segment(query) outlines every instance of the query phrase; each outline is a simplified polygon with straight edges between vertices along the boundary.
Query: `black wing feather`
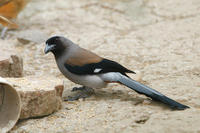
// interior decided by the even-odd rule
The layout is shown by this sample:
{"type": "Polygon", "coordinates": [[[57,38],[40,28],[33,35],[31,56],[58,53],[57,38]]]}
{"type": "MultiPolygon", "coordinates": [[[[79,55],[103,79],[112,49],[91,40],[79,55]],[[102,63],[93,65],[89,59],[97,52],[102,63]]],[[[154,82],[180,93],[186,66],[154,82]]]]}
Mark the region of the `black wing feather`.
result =
{"type": "Polygon", "coordinates": [[[81,66],[76,66],[70,65],[66,63],[65,66],[68,70],[69,71],[72,73],[79,75],[87,75],[100,74],[110,72],[120,72],[122,74],[128,76],[124,73],[136,73],[132,71],[130,70],[129,70],[118,63],[117,62],[106,59],[103,59],[102,61],[98,63],[94,63],[88,64],[81,66]],[[102,69],[97,73],[95,73],[94,70],[97,69],[102,69]]]}

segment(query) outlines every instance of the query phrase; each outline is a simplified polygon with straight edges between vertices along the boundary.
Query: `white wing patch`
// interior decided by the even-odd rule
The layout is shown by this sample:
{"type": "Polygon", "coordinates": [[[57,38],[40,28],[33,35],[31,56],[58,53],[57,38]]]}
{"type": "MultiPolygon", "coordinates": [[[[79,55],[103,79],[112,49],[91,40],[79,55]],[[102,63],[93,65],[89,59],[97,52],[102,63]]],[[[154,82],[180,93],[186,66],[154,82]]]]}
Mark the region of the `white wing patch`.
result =
{"type": "Polygon", "coordinates": [[[98,73],[103,69],[99,68],[96,68],[94,71],[94,73],[98,73]]]}

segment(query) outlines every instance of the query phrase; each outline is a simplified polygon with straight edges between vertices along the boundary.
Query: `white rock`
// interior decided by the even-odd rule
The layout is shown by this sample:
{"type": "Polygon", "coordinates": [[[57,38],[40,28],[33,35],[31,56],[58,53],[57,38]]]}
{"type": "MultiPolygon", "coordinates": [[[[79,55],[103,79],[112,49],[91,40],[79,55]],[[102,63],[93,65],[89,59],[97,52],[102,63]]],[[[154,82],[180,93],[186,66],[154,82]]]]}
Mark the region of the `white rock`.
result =
{"type": "Polygon", "coordinates": [[[61,101],[60,93],[62,93],[62,88],[57,87],[55,90],[55,87],[58,82],[59,81],[53,78],[41,77],[26,77],[24,78],[7,78],[8,81],[13,84],[13,85],[19,93],[20,94],[22,107],[21,112],[20,119],[22,119],[34,117],[39,117],[43,116],[48,115],[60,109],[62,100],[61,101]]]}

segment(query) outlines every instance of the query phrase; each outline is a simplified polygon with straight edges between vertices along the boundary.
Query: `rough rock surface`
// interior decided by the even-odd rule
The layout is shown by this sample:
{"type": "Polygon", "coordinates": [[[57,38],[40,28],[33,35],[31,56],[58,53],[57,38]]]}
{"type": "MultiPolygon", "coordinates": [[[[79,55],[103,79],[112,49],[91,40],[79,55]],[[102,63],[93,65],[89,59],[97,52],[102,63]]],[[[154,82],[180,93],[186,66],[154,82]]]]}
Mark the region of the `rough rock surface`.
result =
{"type": "Polygon", "coordinates": [[[17,38],[18,41],[23,44],[27,44],[31,42],[36,43],[42,43],[46,41],[47,37],[47,35],[46,35],[42,32],[39,30],[26,30],[28,31],[24,30],[26,31],[21,31],[20,33],[20,31],[16,34],[17,38]]]}
{"type": "Polygon", "coordinates": [[[19,56],[14,53],[9,52],[2,49],[0,49],[0,76],[3,77],[22,77],[23,73],[23,59],[19,56]]]}
{"type": "Polygon", "coordinates": [[[59,88],[55,89],[54,87],[56,84],[58,80],[55,80],[51,79],[47,80],[47,78],[43,77],[44,78],[38,77],[28,77],[24,78],[7,78],[8,81],[13,84],[13,85],[17,90],[19,93],[21,98],[22,108],[21,112],[20,119],[31,118],[36,117],[40,117],[48,115],[60,109],[62,100],[61,101],[60,91],[62,91],[62,87],[60,90],[59,88]]]}

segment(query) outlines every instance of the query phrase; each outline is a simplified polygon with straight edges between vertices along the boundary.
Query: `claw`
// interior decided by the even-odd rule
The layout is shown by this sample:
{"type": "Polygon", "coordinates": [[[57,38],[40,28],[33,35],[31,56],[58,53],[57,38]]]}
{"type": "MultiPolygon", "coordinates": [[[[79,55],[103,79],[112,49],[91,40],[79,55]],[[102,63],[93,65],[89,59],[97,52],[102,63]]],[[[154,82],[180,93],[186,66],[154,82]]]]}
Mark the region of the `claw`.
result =
{"type": "Polygon", "coordinates": [[[82,91],[84,88],[84,86],[80,87],[75,87],[71,90],[74,91],[82,91]]]}
{"type": "Polygon", "coordinates": [[[90,97],[93,93],[94,95],[94,90],[91,88],[83,86],[84,87],[74,87],[72,90],[72,92],[76,92],[77,91],[77,93],[76,93],[72,96],[67,96],[69,97],[64,98],[64,101],[73,101],[83,98],[84,99],[90,97]]]}

